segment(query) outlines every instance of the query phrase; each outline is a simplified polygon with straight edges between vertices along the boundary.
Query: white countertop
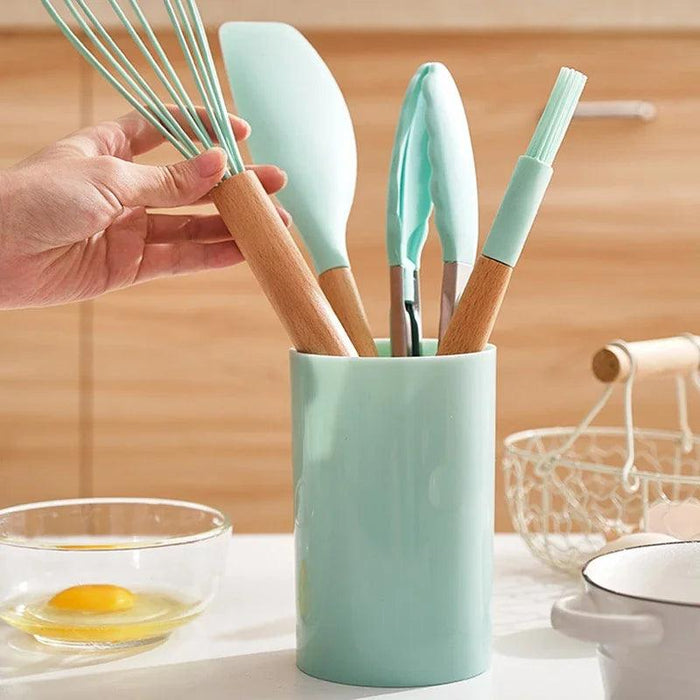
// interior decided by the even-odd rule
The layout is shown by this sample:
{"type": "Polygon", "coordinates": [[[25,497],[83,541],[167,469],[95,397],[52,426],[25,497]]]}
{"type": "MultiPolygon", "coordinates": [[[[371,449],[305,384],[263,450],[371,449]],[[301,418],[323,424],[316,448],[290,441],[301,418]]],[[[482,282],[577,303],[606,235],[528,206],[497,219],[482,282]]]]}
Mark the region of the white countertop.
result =
{"type": "Polygon", "coordinates": [[[407,689],[373,689],[338,685],[310,678],[295,668],[293,544],[291,535],[257,536],[233,536],[225,581],[215,602],[198,620],[173,634],[166,643],[146,651],[95,656],[49,651],[29,637],[0,623],[0,699],[69,700],[176,700],[195,697],[199,700],[286,700],[342,700],[380,698],[386,695],[404,699],[430,698],[436,700],[593,700],[604,697],[593,646],[571,640],[550,629],[549,612],[552,601],[578,584],[574,579],[555,573],[534,559],[517,535],[496,535],[495,544],[493,658],[491,672],[469,681],[429,688],[407,689]]]}

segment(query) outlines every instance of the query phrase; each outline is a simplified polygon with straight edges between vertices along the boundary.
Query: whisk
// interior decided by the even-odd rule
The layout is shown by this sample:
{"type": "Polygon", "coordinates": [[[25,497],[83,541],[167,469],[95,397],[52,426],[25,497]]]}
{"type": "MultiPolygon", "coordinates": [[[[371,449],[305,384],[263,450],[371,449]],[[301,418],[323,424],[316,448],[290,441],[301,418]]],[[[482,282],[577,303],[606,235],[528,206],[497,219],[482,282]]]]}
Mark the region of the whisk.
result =
{"type": "Polygon", "coordinates": [[[212,191],[212,199],[262,288],[285,327],[295,348],[303,352],[331,355],[356,356],[356,351],[256,175],[245,169],[233,132],[204,23],[195,0],[162,0],[211,127],[210,132],[137,0],[107,0],[111,9],[176,107],[189,131],[182,125],[104,26],[86,0],[63,0],[63,4],[89,43],[80,38],[56,8],[57,1],[41,0],[47,12],[73,46],[102,77],[172,144],[183,157],[189,159],[217,144],[227,153],[227,168],[222,183],[212,191]],[[122,6],[128,4],[131,9],[132,19],[122,6]]]}

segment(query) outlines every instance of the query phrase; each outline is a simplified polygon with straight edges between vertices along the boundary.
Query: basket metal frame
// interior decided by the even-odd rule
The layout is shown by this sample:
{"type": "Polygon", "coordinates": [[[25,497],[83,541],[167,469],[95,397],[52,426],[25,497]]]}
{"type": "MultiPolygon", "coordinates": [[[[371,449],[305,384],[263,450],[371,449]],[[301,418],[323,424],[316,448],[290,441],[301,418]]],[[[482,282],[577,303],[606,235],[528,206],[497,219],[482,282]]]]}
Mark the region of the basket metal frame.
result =
{"type": "MultiPolygon", "coordinates": [[[[599,400],[577,426],[543,428],[516,432],[505,439],[503,464],[506,480],[506,494],[512,522],[534,554],[555,568],[576,572],[605,541],[611,533],[596,525],[602,519],[599,511],[595,516],[588,511],[588,500],[581,497],[581,489],[585,487],[584,474],[605,475],[613,485],[618,479],[623,489],[615,498],[639,498],[641,505],[641,517],[636,526],[621,519],[618,529],[647,529],[649,507],[660,502],[672,504],[682,499],[682,494],[689,488],[697,488],[700,504],[700,436],[694,435],[688,423],[688,386],[700,391],[700,376],[697,369],[689,374],[674,376],[679,426],[678,431],[635,428],[633,418],[633,389],[636,371],[634,358],[624,341],[615,341],[616,345],[628,354],[632,370],[622,386],[624,393],[624,427],[591,427],[592,423],[615,390],[616,384],[608,384],[599,400]],[[582,436],[594,443],[597,437],[624,440],[623,466],[570,458],[571,450],[582,436]],[[673,453],[669,470],[650,471],[637,468],[637,443],[671,446],[673,453]],[[552,521],[588,523],[589,529],[579,533],[552,531],[552,521]],[[535,510],[529,500],[525,479],[530,479],[530,489],[535,485],[542,494],[535,510]],[[580,477],[572,491],[568,477],[563,480],[556,475],[561,468],[580,477]],[[557,512],[552,502],[556,497],[565,504],[566,512],[561,508],[557,512]],[[557,448],[545,450],[546,442],[557,442],[557,448]],[[689,464],[693,465],[694,474],[683,470],[689,464]],[[538,532],[531,528],[532,522],[540,523],[538,532]],[[693,450],[697,450],[698,458],[688,457],[693,450]]],[[[687,337],[697,348],[700,356],[700,347],[692,336],[687,337]]]]}

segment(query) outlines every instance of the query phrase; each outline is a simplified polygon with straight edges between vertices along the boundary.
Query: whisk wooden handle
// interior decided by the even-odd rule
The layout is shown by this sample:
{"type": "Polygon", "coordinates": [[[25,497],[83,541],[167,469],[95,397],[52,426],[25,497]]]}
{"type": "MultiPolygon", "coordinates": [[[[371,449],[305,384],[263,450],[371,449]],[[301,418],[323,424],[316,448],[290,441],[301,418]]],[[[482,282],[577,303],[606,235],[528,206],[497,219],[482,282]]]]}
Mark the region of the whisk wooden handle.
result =
{"type": "Polygon", "coordinates": [[[350,338],[360,356],[376,356],[377,352],[368,321],[353,274],[349,267],[337,267],[325,271],[319,277],[320,286],[350,338]]]}
{"type": "Polygon", "coordinates": [[[465,290],[438,348],[438,355],[461,354],[481,351],[486,347],[505,295],[513,270],[510,266],[482,255],[477,260],[465,290]]]}
{"type": "Polygon", "coordinates": [[[223,219],[263,290],[286,329],[295,348],[301,352],[325,355],[357,356],[357,352],[288,231],[281,220],[272,202],[254,173],[246,171],[226,180],[213,190],[212,197],[223,219]]]}
{"type": "MultiPolygon", "coordinates": [[[[695,342],[690,338],[680,336],[627,343],[626,346],[634,359],[635,365],[635,376],[639,378],[684,373],[697,369],[700,364],[700,336],[694,336],[695,342]]],[[[611,343],[597,351],[592,359],[592,371],[599,380],[606,383],[627,380],[632,370],[632,364],[629,356],[624,349],[611,343]]]]}

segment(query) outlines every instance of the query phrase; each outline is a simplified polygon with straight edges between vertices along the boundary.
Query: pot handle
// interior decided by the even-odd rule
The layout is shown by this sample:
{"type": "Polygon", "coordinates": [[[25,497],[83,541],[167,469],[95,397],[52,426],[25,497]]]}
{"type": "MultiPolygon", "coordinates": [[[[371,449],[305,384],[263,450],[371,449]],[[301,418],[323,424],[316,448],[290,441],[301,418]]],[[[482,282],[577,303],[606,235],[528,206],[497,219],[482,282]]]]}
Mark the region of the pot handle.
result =
{"type": "Polygon", "coordinates": [[[580,640],[604,644],[624,644],[630,646],[642,646],[658,644],[663,639],[663,627],[660,619],[654,615],[644,614],[614,614],[599,612],[594,609],[590,597],[586,593],[567,596],[554,603],[551,613],[552,627],[569,636],[580,640]]]}

